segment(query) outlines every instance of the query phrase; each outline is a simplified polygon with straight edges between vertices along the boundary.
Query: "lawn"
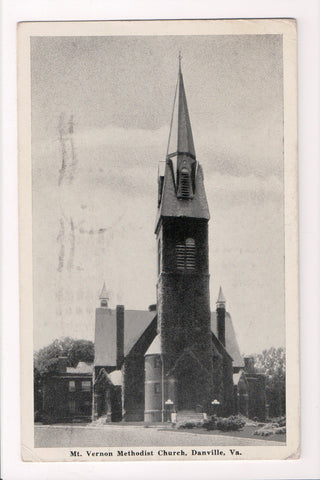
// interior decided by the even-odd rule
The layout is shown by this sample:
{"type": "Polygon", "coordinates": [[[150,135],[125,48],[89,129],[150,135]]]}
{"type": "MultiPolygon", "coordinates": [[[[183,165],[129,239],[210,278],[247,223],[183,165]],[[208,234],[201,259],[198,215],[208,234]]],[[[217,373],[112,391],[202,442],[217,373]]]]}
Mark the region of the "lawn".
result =
{"type": "Polygon", "coordinates": [[[267,436],[262,437],[254,434],[255,431],[259,429],[259,427],[252,425],[245,425],[241,430],[237,431],[230,431],[224,432],[217,430],[208,431],[203,428],[181,429],[182,430],[176,429],[177,432],[181,432],[185,431],[192,432],[199,434],[226,436],[238,437],[243,438],[257,439],[269,441],[273,441],[286,442],[286,434],[274,434],[267,436]]]}

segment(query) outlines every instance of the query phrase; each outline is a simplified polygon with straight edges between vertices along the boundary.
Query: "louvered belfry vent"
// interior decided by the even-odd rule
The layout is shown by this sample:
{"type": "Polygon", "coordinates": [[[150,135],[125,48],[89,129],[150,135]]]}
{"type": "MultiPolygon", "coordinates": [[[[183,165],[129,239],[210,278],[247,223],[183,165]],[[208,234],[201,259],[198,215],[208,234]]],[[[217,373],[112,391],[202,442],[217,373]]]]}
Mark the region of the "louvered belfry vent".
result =
{"type": "Polygon", "coordinates": [[[183,243],[177,243],[176,248],[176,265],[178,270],[184,270],[185,266],[185,244],[183,243]]]}
{"type": "Polygon", "coordinates": [[[180,179],[180,195],[178,195],[182,198],[190,198],[191,196],[192,191],[191,186],[191,179],[190,174],[187,169],[183,169],[181,170],[180,179]]]}
{"type": "Polygon", "coordinates": [[[186,262],[185,262],[187,271],[188,270],[194,270],[196,265],[196,254],[195,243],[194,239],[190,238],[189,237],[186,241],[186,262]]]}
{"type": "Polygon", "coordinates": [[[182,242],[178,242],[176,245],[176,266],[178,270],[183,271],[190,271],[195,270],[196,266],[196,251],[195,242],[193,238],[189,238],[182,242]]]}

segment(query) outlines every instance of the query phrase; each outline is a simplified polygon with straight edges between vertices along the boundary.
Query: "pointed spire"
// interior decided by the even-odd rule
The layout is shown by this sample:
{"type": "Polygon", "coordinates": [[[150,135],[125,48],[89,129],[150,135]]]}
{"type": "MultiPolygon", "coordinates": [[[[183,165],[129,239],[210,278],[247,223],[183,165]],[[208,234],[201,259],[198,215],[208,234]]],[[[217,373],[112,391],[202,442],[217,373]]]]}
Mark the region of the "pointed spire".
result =
{"type": "Polygon", "coordinates": [[[195,159],[195,151],[194,146],[191,126],[185,91],[184,86],[183,77],[181,69],[181,54],[179,51],[179,67],[178,78],[174,100],[173,112],[171,122],[169,138],[167,154],[167,158],[175,157],[179,154],[185,154],[195,159]]]}
{"type": "Polygon", "coordinates": [[[99,297],[101,306],[105,306],[104,307],[108,306],[108,302],[109,298],[107,291],[105,282],[104,281],[103,287],[101,293],[99,297]]]}
{"type": "Polygon", "coordinates": [[[202,169],[195,157],[195,152],[189,115],[181,70],[181,53],[179,56],[179,66],[177,86],[175,91],[174,104],[170,127],[170,132],[167,152],[166,161],[162,167],[158,172],[158,207],[156,221],[156,231],[157,233],[161,218],[166,217],[188,217],[209,220],[210,216],[204,185],[204,181],[202,169]]]}
{"type": "Polygon", "coordinates": [[[216,304],[217,304],[217,308],[225,308],[226,301],[222,290],[222,287],[220,286],[218,298],[216,304]]]}

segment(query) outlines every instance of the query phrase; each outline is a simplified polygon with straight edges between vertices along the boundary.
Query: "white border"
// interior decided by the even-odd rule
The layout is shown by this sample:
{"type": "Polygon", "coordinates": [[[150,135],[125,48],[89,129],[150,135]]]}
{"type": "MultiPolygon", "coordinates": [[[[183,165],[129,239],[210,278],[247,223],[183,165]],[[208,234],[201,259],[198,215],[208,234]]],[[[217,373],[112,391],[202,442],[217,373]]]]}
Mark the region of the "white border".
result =
{"type": "Polygon", "coordinates": [[[319,214],[319,84],[319,2],[315,0],[283,0],[249,1],[227,0],[216,4],[209,0],[183,2],[179,0],[171,3],[167,0],[155,3],[143,1],[107,1],[83,0],[64,2],[48,0],[27,0],[29,2],[4,0],[2,22],[4,79],[3,84],[3,199],[3,246],[2,315],[3,321],[2,342],[2,378],[2,479],[7,480],[15,479],[60,478],[106,478],[124,478],[128,476],[135,478],[205,478],[320,478],[319,458],[319,336],[319,214]],[[148,463],[104,464],[31,464],[20,461],[19,355],[18,274],[17,188],[16,109],[16,64],[15,47],[17,22],[28,20],[75,20],[137,18],[235,18],[295,17],[298,21],[299,83],[299,185],[300,193],[301,301],[302,429],[302,456],[300,460],[290,461],[266,461],[262,466],[261,461],[239,462],[176,463],[172,462],[161,464],[148,463]]]}
{"type": "MultiPolygon", "coordinates": [[[[71,461],[69,448],[34,448],[34,425],[30,413],[33,409],[32,363],[33,345],[33,335],[32,234],[31,230],[32,222],[31,136],[30,59],[30,36],[43,36],[138,35],[237,35],[281,34],[283,39],[284,117],[284,207],[285,235],[285,287],[286,353],[287,379],[286,383],[287,427],[287,442],[280,447],[260,446],[240,447],[241,459],[291,459],[299,457],[299,361],[298,342],[299,338],[298,307],[298,282],[297,259],[298,246],[297,217],[297,156],[296,133],[297,128],[296,81],[296,25],[294,20],[284,19],[280,20],[203,20],[104,22],[24,22],[18,26],[18,89],[19,203],[20,287],[21,386],[22,410],[21,439],[23,459],[27,461],[71,461]]],[[[149,460],[165,460],[157,455],[157,449],[152,449],[154,454],[149,460]]],[[[88,460],[85,448],[79,450],[82,460],[88,460]]],[[[109,448],[113,455],[113,460],[122,460],[116,456],[117,448],[109,448]]],[[[184,448],[190,460],[192,448],[184,448]]],[[[226,449],[226,456],[225,460],[229,460],[230,450],[226,449]]],[[[104,460],[100,456],[95,460],[104,460]]],[[[97,451],[104,451],[101,447],[97,451]]]]}

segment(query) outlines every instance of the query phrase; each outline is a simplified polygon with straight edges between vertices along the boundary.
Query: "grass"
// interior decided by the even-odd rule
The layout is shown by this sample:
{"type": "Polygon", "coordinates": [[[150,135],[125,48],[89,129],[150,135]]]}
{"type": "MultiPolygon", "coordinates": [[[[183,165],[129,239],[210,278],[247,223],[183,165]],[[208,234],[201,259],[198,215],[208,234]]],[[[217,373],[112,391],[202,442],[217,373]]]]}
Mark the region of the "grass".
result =
{"type": "Polygon", "coordinates": [[[181,430],[175,430],[178,432],[188,432],[197,434],[229,436],[242,438],[257,439],[262,439],[268,441],[273,441],[286,442],[286,434],[275,434],[264,437],[259,437],[253,434],[257,430],[257,426],[251,425],[245,425],[242,430],[236,431],[231,431],[223,432],[218,430],[208,431],[206,429],[197,427],[190,429],[185,428],[181,430]]]}

